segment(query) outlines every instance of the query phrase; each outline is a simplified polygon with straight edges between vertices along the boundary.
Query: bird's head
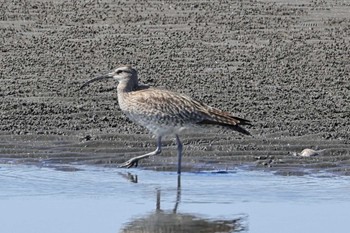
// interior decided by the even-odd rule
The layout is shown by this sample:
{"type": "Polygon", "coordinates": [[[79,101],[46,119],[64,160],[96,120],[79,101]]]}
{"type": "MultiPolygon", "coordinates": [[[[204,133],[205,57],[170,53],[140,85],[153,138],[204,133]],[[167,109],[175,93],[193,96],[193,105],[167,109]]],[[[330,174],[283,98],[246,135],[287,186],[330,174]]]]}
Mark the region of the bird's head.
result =
{"type": "Polygon", "coordinates": [[[112,72],[106,75],[108,78],[112,78],[118,81],[119,82],[126,81],[130,81],[130,80],[134,81],[136,79],[137,81],[137,73],[136,69],[132,68],[132,67],[128,65],[126,66],[121,66],[117,68],[112,72]]]}
{"type": "Polygon", "coordinates": [[[79,90],[83,89],[86,86],[93,82],[106,79],[113,79],[119,82],[120,83],[124,83],[133,88],[138,86],[138,80],[137,73],[136,69],[135,69],[128,65],[124,65],[117,68],[112,72],[98,77],[92,79],[88,81],[81,86],[79,90]]]}

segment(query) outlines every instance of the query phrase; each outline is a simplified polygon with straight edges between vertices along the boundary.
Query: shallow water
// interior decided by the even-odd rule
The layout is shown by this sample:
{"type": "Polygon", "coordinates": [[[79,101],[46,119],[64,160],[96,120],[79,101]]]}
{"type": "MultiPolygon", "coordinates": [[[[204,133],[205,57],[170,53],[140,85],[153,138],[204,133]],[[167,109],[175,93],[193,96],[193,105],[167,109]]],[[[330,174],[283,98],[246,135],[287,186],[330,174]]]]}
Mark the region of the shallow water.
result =
{"type": "Polygon", "coordinates": [[[0,212],[1,232],[17,233],[62,232],[207,232],[323,232],[347,232],[350,213],[350,177],[345,177],[319,173],[311,176],[279,176],[266,172],[241,170],[192,173],[183,173],[180,178],[174,172],[159,172],[134,169],[127,170],[121,169],[80,166],[73,170],[68,167],[42,167],[18,165],[0,165],[0,212]]]}

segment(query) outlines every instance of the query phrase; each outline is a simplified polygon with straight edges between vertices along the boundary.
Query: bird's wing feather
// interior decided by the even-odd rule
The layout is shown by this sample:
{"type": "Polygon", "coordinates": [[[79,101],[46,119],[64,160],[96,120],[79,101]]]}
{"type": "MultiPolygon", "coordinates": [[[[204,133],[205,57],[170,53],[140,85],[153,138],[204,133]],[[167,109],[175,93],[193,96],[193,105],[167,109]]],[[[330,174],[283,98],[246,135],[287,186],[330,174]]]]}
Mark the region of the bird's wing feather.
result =
{"type": "Polygon", "coordinates": [[[204,124],[212,124],[216,125],[229,126],[238,131],[245,131],[241,133],[249,134],[245,130],[241,130],[238,124],[249,124],[249,121],[241,118],[236,117],[229,113],[209,106],[201,103],[187,96],[169,91],[150,88],[148,89],[128,93],[128,106],[138,106],[132,109],[140,114],[157,116],[159,118],[176,120],[181,123],[204,124]]]}
{"type": "Polygon", "coordinates": [[[170,119],[181,121],[181,123],[197,123],[197,122],[205,119],[205,115],[203,113],[205,106],[198,102],[193,100],[187,96],[172,92],[164,90],[152,89],[151,88],[143,90],[127,93],[128,97],[125,99],[127,102],[125,107],[128,109],[124,109],[127,113],[129,109],[133,111],[134,114],[147,115],[157,116],[159,118],[170,119]]]}

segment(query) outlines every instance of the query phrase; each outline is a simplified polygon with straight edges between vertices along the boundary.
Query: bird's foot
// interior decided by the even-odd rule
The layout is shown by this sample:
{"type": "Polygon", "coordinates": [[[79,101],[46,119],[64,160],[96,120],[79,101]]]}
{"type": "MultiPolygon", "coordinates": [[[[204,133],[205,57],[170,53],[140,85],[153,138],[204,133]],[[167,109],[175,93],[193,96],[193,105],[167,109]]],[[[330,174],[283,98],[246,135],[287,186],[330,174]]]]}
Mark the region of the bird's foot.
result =
{"type": "Polygon", "coordinates": [[[133,158],[125,162],[118,167],[122,168],[126,168],[137,167],[138,165],[138,163],[139,159],[137,158],[133,158]]]}

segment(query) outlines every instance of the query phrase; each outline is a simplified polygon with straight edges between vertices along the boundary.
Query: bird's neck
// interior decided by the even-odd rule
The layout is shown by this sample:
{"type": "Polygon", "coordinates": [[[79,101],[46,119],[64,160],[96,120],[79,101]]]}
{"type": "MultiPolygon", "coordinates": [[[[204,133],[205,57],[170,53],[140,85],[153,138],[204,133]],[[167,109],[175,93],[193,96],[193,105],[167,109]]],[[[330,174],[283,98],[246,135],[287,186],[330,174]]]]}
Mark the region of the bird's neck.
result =
{"type": "Polygon", "coordinates": [[[120,81],[117,87],[118,98],[118,102],[120,107],[123,111],[127,111],[128,106],[126,102],[126,101],[128,94],[129,93],[133,92],[137,87],[138,85],[136,81],[136,83],[131,80],[125,81],[127,80],[122,80],[124,81],[120,81]]]}
{"type": "Polygon", "coordinates": [[[134,90],[138,87],[138,85],[137,81],[135,82],[134,80],[130,79],[131,80],[126,80],[120,81],[117,87],[117,88],[118,93],[125,93],[130,92],[134,90]]]}

